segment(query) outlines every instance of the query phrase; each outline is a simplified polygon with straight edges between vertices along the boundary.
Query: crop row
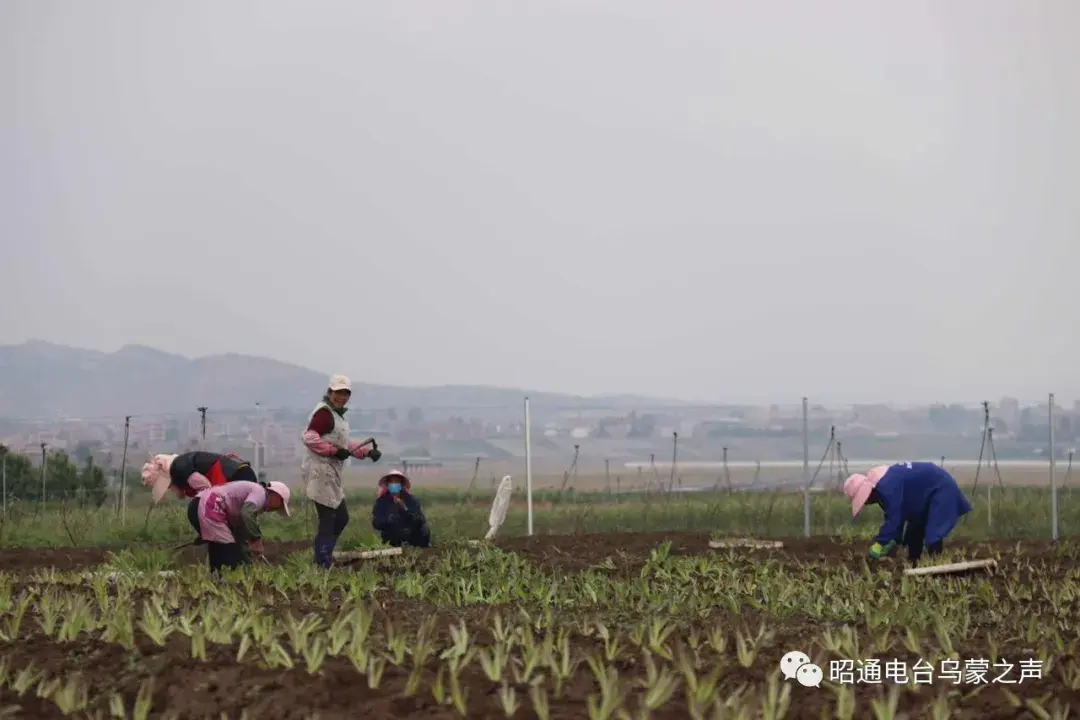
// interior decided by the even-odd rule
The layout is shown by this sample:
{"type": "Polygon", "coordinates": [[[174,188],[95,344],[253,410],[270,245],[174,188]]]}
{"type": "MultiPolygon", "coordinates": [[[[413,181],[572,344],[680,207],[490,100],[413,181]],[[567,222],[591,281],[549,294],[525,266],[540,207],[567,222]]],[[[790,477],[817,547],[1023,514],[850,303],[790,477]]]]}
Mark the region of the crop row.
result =
{"type": "MultiPolygon", "coordinates": [[[[772,647],[775,634],[762,624],[755,632],[729,631],[719,624],[706,631],[684,628],[663,618],[640,622],[619,633],[599,621],[587,620],[560,627],[549,615],[523,616],[509,623],[496,614],[479,641],[463,621],[449,627],[449,641],[439,641],[435,618],[430,616],[413,632],[400,631],[384,618],[373,633],[374,609],[357,604],[325,620],[317,615],[276,617],[258,612],[229,616],[213,605],[189,612],[171,613],[160,599],[146,599],[138,615],[113,605],[110,615],[96,617],[87,598],[50,595],[37,598],[47,611],[33,615],[36,633],[59,642],[74,642],[85,632],[134,651],[136,630],[155,646],[164,647],[174,633],[183,637],[192,658],[208,662],[208,644],[234,647],[236,662],[253,661],[266,668],[319,673],[331,658],[347,660],[371,689],[378,689],[390,668],[405,681],[398,691],[406,698],[422,694],[468,718],[470,710],[467,676],[481,674],[490,683],[504,716],[511,717],[526,703],[539,718],[549,718],[553,701],[561,700],[565,689],[584,671],[595,689],[587,700],[589,718],[648,717],[677,698],[688,717],[783,717],[790,707],[792,689],[773,669],[761,687],[745,682],[733,684],[724,680],[756,666],[762,649],[772,647]],[[620,671],[631,658],[639,662],[639,671],[624,679],[620,671]]],[[[32,691],[54,702],[64,714],[91,712],[91,684],[78,673],[53,678],[29,665],[18,671],[0,663],[0,676],[17,695],[32,691]]],[[[894,717],[903,692],[926,696],[923,688],[893,685],[868,699],[876,717],[894,717]]],[[[929,702],[932,718],[948,718],[952,699],[960,703],[983,688],[967,688],[958,698],[942,687],[929,702]]],[[[855,688],[831,684],[839,718],[856,717],[855,688]]],[[[853,632],[827,633],[817,641],[843,657],[859,642],[853,632]]],[[[12,619],[5,618],[5,639],[19,640],[18,616],[25,617],[32,595],[20,595],[12,619]]],[[[145,718],[151,709],[153,679],[142,680],[131,714],[145,718]]],[[[1055,673],[1070,690],[1080,689],[1080,675],[1073,660],[1067,660],[1055,673]]],[[[111,695],[108,714],[126,718],[124,697],[111,695]]],[[[1048,672],[1055,672],[1055,656],[1043,645],[1038,652],[1048,672]]],[[[1052,648],[1066,657],[1075,657],[1075,645],[1052,648]]],[[[1021,701],[1032,711],[1044,709],[1039,699],[1021,701]]]]}
{"type": "MultiPolygon", "coordinates": [[[[455,548],[434,555],[410,554],[400,562],[371,563],[349,572],[318,573],[301,561],[279,568],[257,567],[216,582],[201,568],[186,568],[174,577],[64,573],[46,569],[25,577],[0,575],[0,644],[7,650],[44,643],[76,644],[88,641],[115,644],[136,655],[149,646],[176,649],[204,663],[226,651],[232,662],[312,676],[345,666],[364,677],[367,688],[425,700],[464,716],[489,700],[471,688],[487,686],[499,709],[509,717],[525,704],[542,719],[584,683],[590,718],[643,717],[675,706],[688,717],[782,717],[791,706],[794,688],[777,672],[779,657],[791,649],[805,650],[818,665],[883,656],[932,665],[983,657],[989,664],[1024,656],[1038,661],[1042,677],[1027,687],[992,688],[1037,716],[1054,716],[1053,691],[1080,692],[1075,630],[1080,609],[1079,572],[1013,553],[998,576],[936,581],[871,571],[851,557],[851,566],[818,564],[762,554],[753,559],[734,553],[678,557],[662,546],[642,566],[626,567],[616,554],[587,571],[568,575],[545,571],[517,555],[488,548],[455,548]],[[474,611],[496,605],[505,609],[478,614],[474,611]]],[[[948,684],[855,686],[826,681],[839,717],[855,717],[861,709],[886,718],[915,702],[929,717],[943,717],[987,687],[948,684]]],[[[150,688],[96,699],[89,680],[78,674],[49,675],[31,665],[7,665],[3,683],[17,694],[33,691],[66,712],[139,714],[152,701],[150,688]]],[[[1073,557],[1075,547],[1059,547],[1061,560],[1073,557]]]]}
{"type": "MultiPolygon", "coordinates": [[[[104,611],[139,589],[163,595],[175,609],[184,597],[192,601],[223,603],[223,612],[293,603],[322,609],[347,600],[366,599],[386,589],[404,598],[422,599],[436,606],[497,605],[697,617],[724,610],[736,616],[745,610],[782,618],[797,614],[831,622],[864,623],[870,629],[893,626],[922,630],[943,627],[966,636],[974,625],[983,628],[1008,627],[1035,620],[1044,631],[1068,626],[1080,607],[1080,568],[1061,569],[1044,558],[1025,558],[1022,548],[1006,556],[1000,551],[985,553],[1000,560],[1003,568],[997,575],[960,580],[915,578],[870,569],[857,547],[831,565],[788,558],[779,553],[727,551],[704,555],[672,555],[669,545],[661,545],[637,568],[622,563],[617,550],[584,572],[566,574],[545,570],[519,555],[489,547],[449,549],[434,555],[408,553],[399,560],[368,563],[344,572],[324,573],[310,566],[305,555],[279,567],[254,567],[231,576],[229,584],[219,584],[199,567],[186,567],[172,579],[124,573],[114,582],[107,573],[68,573],[43,568],[24,578],[0,574],[0,611],[10,607],[13,589],[22,582],[37,592],[50,587],[58,594],[89,591],[104,611]]],[[[1058,546],[1055,561],[1076,558],[1076,545],[1058,546]]],[[[942,561],[957,561],[972,557],[966,551],[947,554],[942,561]]]]}

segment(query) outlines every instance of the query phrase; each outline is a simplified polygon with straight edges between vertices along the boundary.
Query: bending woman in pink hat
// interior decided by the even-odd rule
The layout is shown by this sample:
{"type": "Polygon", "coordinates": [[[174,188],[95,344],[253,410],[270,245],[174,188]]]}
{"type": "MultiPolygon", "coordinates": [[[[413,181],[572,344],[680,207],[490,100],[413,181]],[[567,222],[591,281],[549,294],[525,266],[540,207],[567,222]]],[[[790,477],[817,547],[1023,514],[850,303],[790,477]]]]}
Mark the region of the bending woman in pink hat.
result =
{"type": "Polygon", "coordinates": [[[289,509],[290,489],[281,482],[260,483],[240,480],[202,490],[189,505],[188,520],[198,534],[196,544],[207,544],[210,570],[215,573],[222,568],[233,568],[250,563],[250,552],[263,555],[264,549],[258,515],[267,512],[278,512],[287,517],[291,514],[289,509]]]}
{"type": "Polygon", "coordinates": [[[854,474],[847,479],[844,489],[852,504],[853,518],[867,503],[881,506],[885,516],[884,522],[869,552],[870,558],[879,559],[899,545],[907,546],[911,563],[916,566],[925,546],[929,556],[941,554],[944,539],[955,527],[960,517],[971,511],[972,507],[964,496],[954,478],[943,468],[931,462],[914,462],[875,467],[866,474],[854,474]]]}

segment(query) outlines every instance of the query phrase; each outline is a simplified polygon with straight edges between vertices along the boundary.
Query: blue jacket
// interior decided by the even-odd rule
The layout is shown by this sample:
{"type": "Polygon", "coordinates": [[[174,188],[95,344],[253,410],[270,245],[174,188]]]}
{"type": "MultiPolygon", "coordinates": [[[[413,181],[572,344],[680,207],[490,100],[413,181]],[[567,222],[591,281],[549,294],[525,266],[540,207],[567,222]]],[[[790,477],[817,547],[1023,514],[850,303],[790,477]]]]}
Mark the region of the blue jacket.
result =
{"type": "Polygon", "coordinates": [[[373,528],[383,534],[396,535],[403,532],[406,534],[423,525],[425,520],[421,504],[417,498],[410,493],[402,491],[400,495],[405,507],[401,508],[394,501],[394,495],[387,493],[377,498],[372,508],[372,522],[373,528]]]}
{"type": "Polygon", "coordinates": [[[875,488],[878,499],[886,517],[875,541],[883,545],[893,541],[901,541],[902,533],[922,546],[922,539],[928,546],[941,541],[954,529],[959,518],[972,510],[954,478],[940,466],[929,462],[892,464],[875,488]],[[905,522],[909,526],[908,533],[903,533],[905,522]]]}

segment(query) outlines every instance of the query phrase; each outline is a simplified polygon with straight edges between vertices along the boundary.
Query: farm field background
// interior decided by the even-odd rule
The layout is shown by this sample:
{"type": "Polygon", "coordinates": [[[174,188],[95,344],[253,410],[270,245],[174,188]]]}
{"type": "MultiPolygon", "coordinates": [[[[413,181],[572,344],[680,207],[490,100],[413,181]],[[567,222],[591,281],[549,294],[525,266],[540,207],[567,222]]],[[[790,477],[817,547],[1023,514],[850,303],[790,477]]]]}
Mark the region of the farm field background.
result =
{"type": "MultiPolygon", "coordinates": [[[[269,562],[213,581],[206,572],[204,551],[172,548],[194,537],[177,502],[150,509],[135,498],[121,522],[114,508],[81,509],[74,502],[42,508],[13,507],[3,523],[0,567],[0,709],[14,717],[450,718],[717,718],[1070,717],[1080,706],[1080,669],[1076,662],[1080,547],[1072,539],[1048,543],[1050,500],[1046,489],[1008,487],[991,492],[992,516],[981,491],[972,497],[976,509],[958,528],[942,562],[995,557],[997,572],[963,577],[905,578],[903,558],[888,559],[873,571],[862,558],[881,518],[872,511],[853,523],[845,499],[832,491],[811,495],[814,538],[802,539],[803,495],[777,492],[668,494],[536,493],[535,536],[527,539],[519,482],[509,516],[494,544],[472,545],[486,530],[491,493],[419,487],[439,547],[320,571],[311,567],[309,542],[315,519],[301,500],[292,519],[266,518],[269,562]],[[806,687],[780,673],[780,659],[790,651],[803,651],[824,671],[821,687],[806,687]],[[782,539],[776,549],[712,549],[708,541],[721,536],[782,539]]],[[[370,491],[349,498],[352,521],[339,549],[376,545],[369,523],[370,491]]],[[[1062,533],[1080,524],[1080,506],[1067,488],[1059,497],[1062,533]]]]}
{"type": "MultiPolygon", "coordinates": [[[[669,463],[658,458],[654,467],[630,468],[612,463],[609,472],[594,462],[582,464],[577,472],[567,474],[565,468],[533,468],[533,490],[561,490],[563,484],[580,492],[605,492],[609,490],[638,491],[661,483],[666,488],[671,479],[669,463]]],[[[678,462],[674,487],[726,489],[728,478],[735,489],[764,488],[801,488],[802,478],[801,462],[763,462],[760,468],[753,462],[730,462],[726,474],[721,463],[695,464],[678,462]]],[[[512,474],[516,489],[524,488],[524,476],[520,468],[507,463],[484,463],[474,472],[474,468],[447,468],[440,474],[430,477],[410,471],[419,488],[429,486],[464,491],[471,484],[478,490],[489,488],[505,474],[512,474]]],[[[1048,463],[1000,461],[998,469],[1002,484],[1011,487],[1049,487],[1048,463]]],[[[347,469],[344,477],[347,484],[359,492],[372,488],[388,468],[366,464],[358,464],[347,469]]],[[[976,461],[946,461],[946,468],[964,488],[971,488],[976,476],[976,461]]],[[[830,487],[842,482],[847,473],[837,464],[831,471],[827,460],[814,478],[814,487],[830,487]]],[[[1056,469],[1058,487],[1070,487],[1077,482],[1068,460],[1059,460],[1056,469]]],[[[984,462],[978,473],[978,485],[983,488],[987,482],[998,485],[998,474],[984,462]]],[[[874,465],[895,462],[883,460],[877,463],[862,461],[847,461],[848,472],[863,471],[874,465]]],[[[295,481],[295,470],[290,468],[287,472],[272,473],[275,479],[290,483],[295,481]]],[[[813,477],[819,457],[811,458],[810,472],[813,477]]]]}

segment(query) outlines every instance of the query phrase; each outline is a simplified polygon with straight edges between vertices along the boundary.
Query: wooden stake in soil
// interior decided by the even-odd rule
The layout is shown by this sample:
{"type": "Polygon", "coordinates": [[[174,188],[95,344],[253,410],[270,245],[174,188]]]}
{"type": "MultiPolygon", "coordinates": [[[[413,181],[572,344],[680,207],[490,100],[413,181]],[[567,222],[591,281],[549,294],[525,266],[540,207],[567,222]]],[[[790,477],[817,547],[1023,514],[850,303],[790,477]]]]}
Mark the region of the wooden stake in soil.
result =
{"type": "Polygon", "coordinates": [[[997,567],[997,560],[991,559],[962,562],[942,565],[911,568],[904,571],[904,576],[921,576],[936,575],[968,572],[976,570],[981,570],[990,571],[997,567]]]}
{"type": "Polygon", "coordinates": [[[403,551],[399,546],[395,548],[391,548],[363,551],[350,551],[334,552],[333,557],[334,561],[348,561],[379,558],[401,555],[403,551]]]}
{"type": "MultiPolygon", "coordinates": [[[[116,582],[118,578],[123,575],[136,576],[143,576],[145,573],[138,571],[127,573],[116,571],[111,571],[113,572],[104,573],[105,578],[111,582],[116,582]]],[[[177,576],[177,572],[172,570],[164,570],[156,573],[159,577],[166,578],[177,576]]],[[[95,573],[86,573],[85,576],[89,578],[94,577],[95,573]]]]}
{"type": "Polygon", "coordinates": [[[727,538],[729,539],[713,540],[709,541],[709,547],[713,549],[742,547],[746,548],[763,549],[774,549],[783,547],[783,541],[776,541],[758,540],[747,538],[727,538]]]}

